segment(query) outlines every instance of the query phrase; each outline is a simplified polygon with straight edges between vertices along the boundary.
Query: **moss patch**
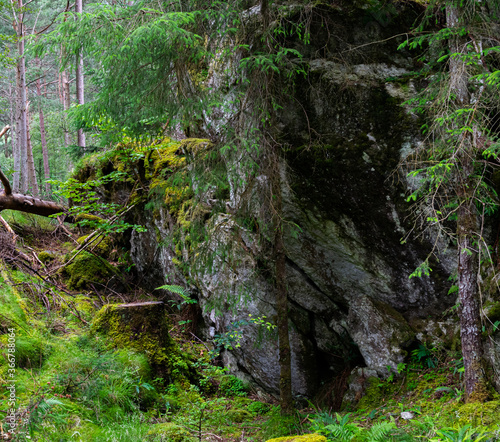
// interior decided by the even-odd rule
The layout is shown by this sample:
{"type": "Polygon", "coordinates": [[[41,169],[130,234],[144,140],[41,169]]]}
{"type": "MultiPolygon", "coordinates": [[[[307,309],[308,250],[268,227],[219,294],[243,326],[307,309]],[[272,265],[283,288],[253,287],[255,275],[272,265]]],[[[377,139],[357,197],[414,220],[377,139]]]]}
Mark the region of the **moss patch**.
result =
{"type": "MultiPolygon", "coordinates": [[[[73,260],[72,262],[63,268],[62,273],[68,277],[69,277],[67,284],[70,289],[79,290],[87,288],[92,282],[104,283],[108,282],[112,277],[116,275],[116,270],[105,260],[86,251],[81,251],[73,260]]],[[[75,254],[71,254],[69,260],[75,254]]]]}
{"type": "Polygon", "coordinates": [[[194,441],[187,430],[180,426],[173,423],[163,423],[155,425],[147,432],[148,440],[158,440],[157,437],[160,437],[160,441],[177,442],[181,442],[194,441]]]}
{"type": "Polygon", "coordinates": [[[245,421],[249,421],[253,419],[253,415],[249,412],[245,410],[239,409],[232,409],[227,412],[228,419],[236,423],[241,423],[245,421]]]}
{"type": "Polygon", "coordinates": [[[492,402],[481,403],[475,402],[464,405],[457,410],[456,413],[459,425],[462,426],[468,424],[475,426],[484,426],[489,427],[500,422],[500,401],[490,401],[492,402]]]}
{"type": "Polygon", "coordinates": [[[289,436],[271,439],[266,442],[327,442],[327,438],[321,435],[317,434],[313,433],[315,434],[300,435],[296,436],[289,436]]]}
{"type": "Polygon", "coordinates": [[[114,346],[120,348],[131,348],[147,355],[150,364],[154,371],[162,375],[172,377],[181,382],[190,370],[190,363],[183,358],[177,346],[169,335],[167,318],[163,303],[159,302],[146,302],[142,303],[111,305],[106,305],[98,312],[92,325],[92,331],[106,334],[112,341],[114,346]]]}

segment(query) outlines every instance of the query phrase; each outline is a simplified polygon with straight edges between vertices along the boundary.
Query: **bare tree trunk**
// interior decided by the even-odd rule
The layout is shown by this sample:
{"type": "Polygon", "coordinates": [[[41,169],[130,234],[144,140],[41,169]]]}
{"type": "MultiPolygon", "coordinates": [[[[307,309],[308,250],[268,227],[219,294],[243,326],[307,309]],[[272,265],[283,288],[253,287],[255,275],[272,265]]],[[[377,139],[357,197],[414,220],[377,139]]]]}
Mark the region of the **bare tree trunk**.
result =
{"type": "Polygon", "coordinates": [[[26,72],[24,50],[24,37],[25,33],[24,26],[23,0],[18,0],[17,5],[11,0],[11,3],[14,10],[14,19],[13,25],[17,36],[18,59],[16,67],[17,80],[16,115],[16,133],[19,137],[16,141],[18,145],[17,151],[18,155],[17,162],[15,158],[14,188],[18,189],[20,180],[20,186],[21,192],[26,193],[28,186],[27,142],[27,117],[26,106],[27,102],[26,91],[26,72]],[[20,177],[15,175],[20,173],[20,177]],[[17,13],[15,10],[17,6],[17,13]]]}
{"type": "MultiPolygon", "coordinates": [[[[465,370],[464,375],[466,401],[484,400],[487,396],[485,378],[482,361],[483,349],[481,336],[477,273],[478,269],[478,258],[475,241],[478,224],[478,214],[475,205],[475,187],[473,183],[475,150],[471,134],[464,131],[460,135],[457,141],[457,148],[461,174],[458,178],[457,187],[457,194],[460,205],[457,212],[458,262],[458,280],[460,307],[461,344],[465,370]]],[[[451,56],[449,65],[450,79],[450,89],[455,98],[456,106],[460,108],[469,104],[468,79],[467,71],[463,57],[457,56],[451,56]]],[[[459,22],[463,17],[462,11],[456,5],[448,5],[446,9],[447,27],[455,28],[464,24],[459,22]]],[[[450,53],[459,54],[467,50],[467,42],[465,38],[460,36],[450,38],[450,53]]]]}
{"type": "Polygon", "coordinates": [[[274,150],[272,162],[270,169],[271,177],[272,193],[271,197],[273,206],[274,250],[276,289],[276,305],[279,351],[280,380],[279,384],[280,388],[280,405],[282,414],[290,414],[293,410],[291,363],[291,352],[289,336],[288,303],[286,284],[286,255],[283,238],[283,217],[281,178],[281,174],[279,164],[279,157],[278,146],[269,147],[274,150]]]}
{"type": "Polygon", "coordinates": [[[65,147],[69,147],[71,144],[71,137],[67,122],[67,115],[66,113],[69,109],[71,105],[70,84],[68,78],[68,74],[66,70],[61,73],[63,92],[63,107],[65,112],[64,117],[64,141],[65,147]]]}
{"type": "MultiPolygon", "coordinates": [[[[71,144],[71,137],[69,129],[67,122],[67,112],[71,105],[70,85],[68,72],[65,70],[61,72],[62,92],[62,102],[64,111],[64,144],[67,149],[71,144]]],[[[66,53],[65,45],[61,45],[61,60],[64,60],[66,53]]],[[[66,21],[67,19],[66,14],[63,20],[66,21]]]]}
{"type": "MultiPolygon", "coordinates": [[[[50,169],[49,164],[45,130],[44,115],[42,106],[41,102],[42,96],[41,84],[41,80],[39,77],[36,83],[37,90],[37,94],[39,98],[38,106],[39,114],[40,131],[42,151],[44,171],[45,185],[45,191],[48,196],[50,193],[50,185],[47,180],[50,180],[50,169]]],[[[41,62],[42,61],[38,60],[38,64],[41,71],[41,62]]]]}
{"type": "MultiPolygon", "coordinates": [[[[39,191],[38,184],[36,176],[34,161],[31,141],[31,137],[29,127],[29,123],[27,129],[27,157],[28,179],[28,191],[31,187],[33,196],[37,198],[39,197],[39,191]]],[[[29,116],[29,103],[27,103],[27,115],[29,116]]],[[[28,119],[28,123],[31,120],[28,118],[28,119]]]]}
{"type": "MultiPolygon", "coordinates": [[[[78,105],[82,105],[85,103],[84,94],[84,84],[83,61],[83,53],[81,48],[77,53],[76,68],[76,91],[77,101],[78,105]]],[[[82,148],[86,148],[86,142],[85,135],[82,129],[79,129],[77,135],[77,144],[82,148]]],[[[83,0],[76,0],[75,6],[77,15],[79,13],[83,13],[83,0]]]]}

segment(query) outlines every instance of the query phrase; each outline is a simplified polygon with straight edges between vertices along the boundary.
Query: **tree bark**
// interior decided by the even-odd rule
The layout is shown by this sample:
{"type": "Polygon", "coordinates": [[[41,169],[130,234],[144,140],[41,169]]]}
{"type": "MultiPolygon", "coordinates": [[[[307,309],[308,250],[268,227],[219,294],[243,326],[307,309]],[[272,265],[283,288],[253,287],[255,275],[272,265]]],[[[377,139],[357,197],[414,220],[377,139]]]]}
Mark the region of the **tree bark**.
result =
{"type": "MultiPolygon", "coordinates": [[[[51,201],[42,200],[26,195],[15,193],[13,192],[9,181],[0,169],[0,182],[4,185],[4,190],[0,194],[0,211],[7,209],[12,210],[35,214],[42,216],[48,217],[52,215],[63,213],[67,213],[67,209],[63,206],[51,201]]],[[[74,222],[74,218],[71,216],[66,216],[64,221],[70,222],[74,222]]]]}
{"type": "MultiPolygon", "coordinates": [[[[276,290],[276,300],[277,322],[279,345],[280,384],[280,404],[282,414],[290,414],[293,410],[293,401],[291,379],[292,381],[291,368],[291,351],[289,338],[288,303],[286,284],[286,256],[283,238],[282,199],[281,180],[279,162],[279,154],[275,151],[274,160],[275,164],[271,166],[273,192],[271,193],[274,200],[274,218],[273,222],[274,232],[274,247],[276,290]]],[[[273,149],[278,150],[277,145],[273,149]]]]}
{"type": "MultiPolygon", "coordinates": [[[[43,110],[41,102],[42,97],[41,82],[40,76],[36,82],[37,94],[39,99],[38,104],[40,131],[42,151],[44,171],[45,185],[45,191],[48,196],[50,193],[50,185],[47,180],[50,180],[50,171],[47,146],[46,139],[45,127],[44,116],[43,110]]],[[[39,68],[41,72],[41,61],[37,59],[39,68]]]]}
{"type": "Polygon", "coordinates": [[[31,140],[31,136],[29,128],[29,124],[30,120],[29,115],[30,115],[29,110],[29,103],[28,101],[26,108],[28,119],[27,118],[28,123],[27,128],[27,160],[28,166],[27,164],[28,172],[28,190],[31,190],[32,194],[37,198],[39,197],[39,190],[36,175],[33,154],[31,140]]]}
{"type": "Polygon", "coordinates": [[[18,13],[15,15],[14,26],[17,36],[17,43],[18,59],[16,67],[17,75],[17,118],[16,125],[19,125],[19,152],[20,174],[20,187],[22,192],[26,193],[28,189],[28,119],[26,109],[27,100],[26,93],[26,62],[24,54],[24,34],[25,36],[24,23],[23,0],[17,0],[18,13]]]}
{"type": "MultiPolygon", "coordinates": [[[[69,76],[67,70],[63,70],[61,74],[62,103],[64,111],[64,144],[67,149],[71,144],[71,137],[70,132],[68,127],[67,116],[67,112],[71,105],[70,84],[69,80],[69,76]]],[[[62,62],[66,56],[66,49],[63,43],[61,46],[61,53],[60,57],[62,62]]],[[[63,19],[65,22],[67,19],[66,14],[63,19]]]]}
{"type": "Polygon", "coordinates": [[[10,0],[14,10],[14,21],[13,24],[17,39],[18,60],[16,65],[17,81],[17,94],[16,105],[17,111],[16,132],[19,138],[15,141],[18,143],[18,161],[15,161],[15,171],[20,174],[19,178],[14,175],[14,188],[18,188],[20,183],[20,188],[23,193],[27,193],[28,185],[27,138],[27,114],[26,107],[27,103],[26,90],[26,73],[24,49],[25,45],[24,38],[25,34],[24,23],[23,0],[18,0],[15,7],[14,0],[10,0]],[[17,5],[17,13],[14,9],[17,5]],[[19,163],[19,169],[16,168],[19,163]]]}
{"type": "MultiPolygon", "coordinates": [[[[475,151],[475,147],[470,133],[464,131],[459,136],[457,142],[457,156],[460,162],[459,166],[460,174],[457,181],[457,196],[460,205],[457,212],[458,264],[458,280],[460,307],[459,313],[460,317],[462,355],[464,363],[464,377],[466,401],[486,400],[486,381],[482,361],[483,352],[480,323],[480,311],[477,274],[478,270],[478,261],[476,233],[479,225],[478,215],[475,205],[475,187],[473,183],[475,151]]],[[[455,98],[455,105],[459,108],[470,104],[467,69],[463,57],[457,57],[451,56],[449,65],[450,79],[450,89],[455,98]]],[[[462,25],[463,13],[460,8],[454,5],[448,5],[446,9],[447,26],[452,29],[462,25]]],[[[467,42],[465,38],[457,35],[450,39],[450,54],[460,54],[467,50],[467,42]]]]}
{"type": "MultiPolygon", "coordinates": [[[[78,105],[82,105],[85,103],[84,94],[84,84],[83,61],[83,52],[81,48],[77,51],[76,70],[76,91],[77,101],[78,105]]],[[[82,148],[86,148],[86,143],[85,134],[82,129],[79,129],[77,135],[77,144],[82,148]]],[[[75,6],[77,15],[83,13],[83,0],[76,0],[75,6]]]]}

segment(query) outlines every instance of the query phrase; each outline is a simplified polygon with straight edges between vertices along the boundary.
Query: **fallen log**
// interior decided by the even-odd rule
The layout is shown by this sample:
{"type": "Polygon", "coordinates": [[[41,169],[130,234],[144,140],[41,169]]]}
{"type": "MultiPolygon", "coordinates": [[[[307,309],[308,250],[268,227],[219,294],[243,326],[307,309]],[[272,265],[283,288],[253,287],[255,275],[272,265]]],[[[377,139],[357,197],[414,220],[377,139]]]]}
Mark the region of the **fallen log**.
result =
{"type": "MultiPolygon", "coordinates": [[[[74,222],[74,217],[67,215],[67,208],[55,202],[44,200],[27,195],[22,194],[12,193],[12,188],[9,181],[2,171],[0,169],[0,181],[3,185],[4,189],[0,194],[0,211],[7,209],[12,210],[39,215],[47,217],[58,214],[65,214],[64,221],[69,222],[74,222]]],[[[0,137],[6,132],[5,127],[0,133],[0,137]]]]}

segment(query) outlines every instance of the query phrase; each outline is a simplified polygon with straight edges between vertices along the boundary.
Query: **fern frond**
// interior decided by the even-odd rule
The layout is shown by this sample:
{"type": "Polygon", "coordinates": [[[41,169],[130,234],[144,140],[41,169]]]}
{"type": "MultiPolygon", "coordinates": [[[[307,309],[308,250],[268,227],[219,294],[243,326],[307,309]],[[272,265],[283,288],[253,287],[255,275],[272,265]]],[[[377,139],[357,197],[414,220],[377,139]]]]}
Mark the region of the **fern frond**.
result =
{"type": "Polygon", "coordinates": [[[389,438],[391,431],[397,428],[393,422],[381,422],[373,425],[368,434],[368,439],[367,437],[368,442],[386,442],[389,438]]]}
{"type": "Polygon", "coordinates": [[[360,428],[353,424],[346,424],[342,425],[338,424],[334,424],[324,427],[330,433],[329,438],[333,438],[333,440],[341,442],[349,442],[360,432],[360,428]]]}
{"type": "Polygon", "coordinates": [[[164,285],[154,289],[157,290],[166,290],[171,292],[172,293],[177,294],[184,298],[190,296],[184,287],[176,285],[164,285]]]}

